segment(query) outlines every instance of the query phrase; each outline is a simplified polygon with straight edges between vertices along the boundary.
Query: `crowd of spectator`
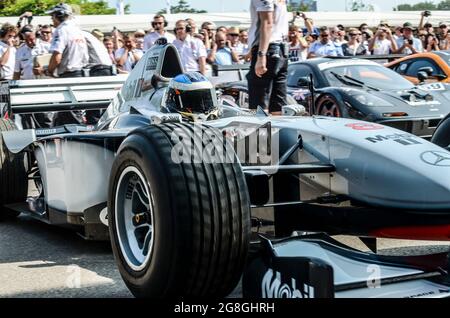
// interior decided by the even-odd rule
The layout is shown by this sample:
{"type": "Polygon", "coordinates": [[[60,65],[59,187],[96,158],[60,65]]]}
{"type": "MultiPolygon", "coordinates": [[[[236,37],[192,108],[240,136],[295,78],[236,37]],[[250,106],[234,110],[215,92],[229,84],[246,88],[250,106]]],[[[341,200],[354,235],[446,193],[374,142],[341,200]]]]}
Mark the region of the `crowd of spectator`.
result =
{"type": "MultiPolygon", "coordinates": [[[[104,47],[105,53],[98,48],[100,59],[99,63],[103,65],[115,65],[119,73],[129,73],[146,52],[154,45],[157,39],[164,37],[178,49],[182,63],[187,71],[207,72],[213,64],[226,65],[245,63],[250,60],[247,30],[241,30],[237,27],[217,26],[212,22],[205,22],[199,27],[192,18],[177,21],[173,30],[168,30],[168,23],[163,15],[154,15],[149,31],[141,30],[130,33],[121,32],[115,28],[106,35],[96,29],[89,33],[83,32],[85,37],[94,36],[104,47]]],[[[289,60],[293,62],[321,56],[345,56],[407,54],[450,49],[450,36],[447,23],[441,22],[436,28],[429,23],[424,23],[424,13],[417,28],[407,21],[401,26],[394,27],[384,20],[375,28],[371,28],[365,23],[356,28],[348,28],[340,24],[333,27],[317,27],[305,13],[298,13],[292,22],[286,39],[289,44],[289,60]]],[[[32,13],[26,12],[16,25],[6,23],[0,27],[0,79],[29,79],[38,78],[44,74],[35,61],[36,56],[52,53],[52,42],[55,28],[51,25],[33,26],[31,22],[32,13]],[[22,26],[23,21],[29,22],[22,26]]]]}

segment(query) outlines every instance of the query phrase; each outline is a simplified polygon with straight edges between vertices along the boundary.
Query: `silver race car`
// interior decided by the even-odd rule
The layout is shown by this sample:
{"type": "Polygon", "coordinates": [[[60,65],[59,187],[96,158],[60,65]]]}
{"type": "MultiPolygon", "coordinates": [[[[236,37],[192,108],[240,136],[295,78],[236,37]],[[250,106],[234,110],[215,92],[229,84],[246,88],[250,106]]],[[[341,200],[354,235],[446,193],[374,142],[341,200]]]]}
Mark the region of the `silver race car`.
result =
{"type": "Polygon", "coordinates": [[[419,257],[388,257],[356,251],[335,241],[328,235],[347,234],[368,238],[381,237],[415,239],[448,240],[450,236],[450,153],[447,149],[408,133],[378,124],[340,118],[295,116],[304,113],[300,106],[286,106],[284,112],[292,116],[268,117],[261,109],[255,114],[229,104],[219,106],[213,85],[200,74],[184,73],[175,46],[161,42],[145,54],[96,126],[67,125],[48,129],[18,130],[10,119],[0,120],[0,190],[1,218],[27,213],[47,223],[74,227],[88,239],[110,239],[117,265],[125,282],[134,295],[140,297],[169,297],[174,296],[213,297],[226,296],[233,290],[243,274],[243,295],[251,297],[450,297],[447,254],[419,257]]]}

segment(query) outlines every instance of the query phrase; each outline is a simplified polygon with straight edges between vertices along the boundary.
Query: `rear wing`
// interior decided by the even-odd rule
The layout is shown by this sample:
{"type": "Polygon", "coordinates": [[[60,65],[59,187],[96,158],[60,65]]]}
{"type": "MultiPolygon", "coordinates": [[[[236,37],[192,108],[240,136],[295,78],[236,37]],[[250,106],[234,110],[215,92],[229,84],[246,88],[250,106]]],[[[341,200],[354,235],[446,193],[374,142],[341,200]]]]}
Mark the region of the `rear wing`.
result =
{"type": "Polygon", "coordinates": [[[0,105],[1,117],[10,117],[14,114],[26,114],[44,112],[52,112],[76,110],[102,109],[107,107],[120,90],[128,75],[119,75],[117,76],[78,78],[52,79],[46,79],[15,81],[4,81],[0,82],[0,105]]]}
{"type": "Polygon", "coordinates": [[[227,65],[225,66],[216,64],[212,65],[212,76],[208,79],[215,85],[226,83],[244,81],[246,78],[246,74],[249,72],[250,66],[249,62],[245,64],[239,64],[227,65]]]}

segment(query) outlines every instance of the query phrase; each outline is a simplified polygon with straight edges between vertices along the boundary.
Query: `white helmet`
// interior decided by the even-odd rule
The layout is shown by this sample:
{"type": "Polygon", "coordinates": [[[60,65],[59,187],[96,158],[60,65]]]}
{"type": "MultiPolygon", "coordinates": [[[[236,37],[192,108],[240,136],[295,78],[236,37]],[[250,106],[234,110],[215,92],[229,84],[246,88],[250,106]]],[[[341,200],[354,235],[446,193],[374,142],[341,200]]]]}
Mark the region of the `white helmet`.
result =
{"type": "Polygon", "coordinates": [[[175,77],[170,81],[165,98],[162,105],[165,111],[173,113],[174,112],[181,114],[183,118],[192,121],[217,119],[219,116],[219,110],[216,92],[210,81],[204,76],[197,72],[186,72],[175,77]]]}

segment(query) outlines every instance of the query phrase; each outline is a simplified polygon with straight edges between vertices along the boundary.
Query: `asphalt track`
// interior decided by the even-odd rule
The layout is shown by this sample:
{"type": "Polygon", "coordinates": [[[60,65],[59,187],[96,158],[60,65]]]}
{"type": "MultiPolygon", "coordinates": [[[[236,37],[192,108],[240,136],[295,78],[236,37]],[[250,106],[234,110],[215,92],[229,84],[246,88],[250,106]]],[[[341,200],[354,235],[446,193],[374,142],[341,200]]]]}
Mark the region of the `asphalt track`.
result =
{"type": "MultiPolygon", "coordinates": [[[[110,245],[106,242],[90,242],[84,240],[73,231],[44,224],[29,217],[21,216],[17,220],[0,223],[0,297],[41,298],[127,298],[132,296],[125,286],[115,265],[110,245]]],[[[381,253],[388,254],[398,253],[403,255],[432,253],[436,252],[449,251],[450,243],[386,240],[379,240],[379,246],[381,253]]],[[[339,237],[338,239],[356,248],[365,249],[364,245],[357,239],[346,237],[339,237]]],[[[236,298],[241,296],[240,285],[230,296],[236,298]]]]}

